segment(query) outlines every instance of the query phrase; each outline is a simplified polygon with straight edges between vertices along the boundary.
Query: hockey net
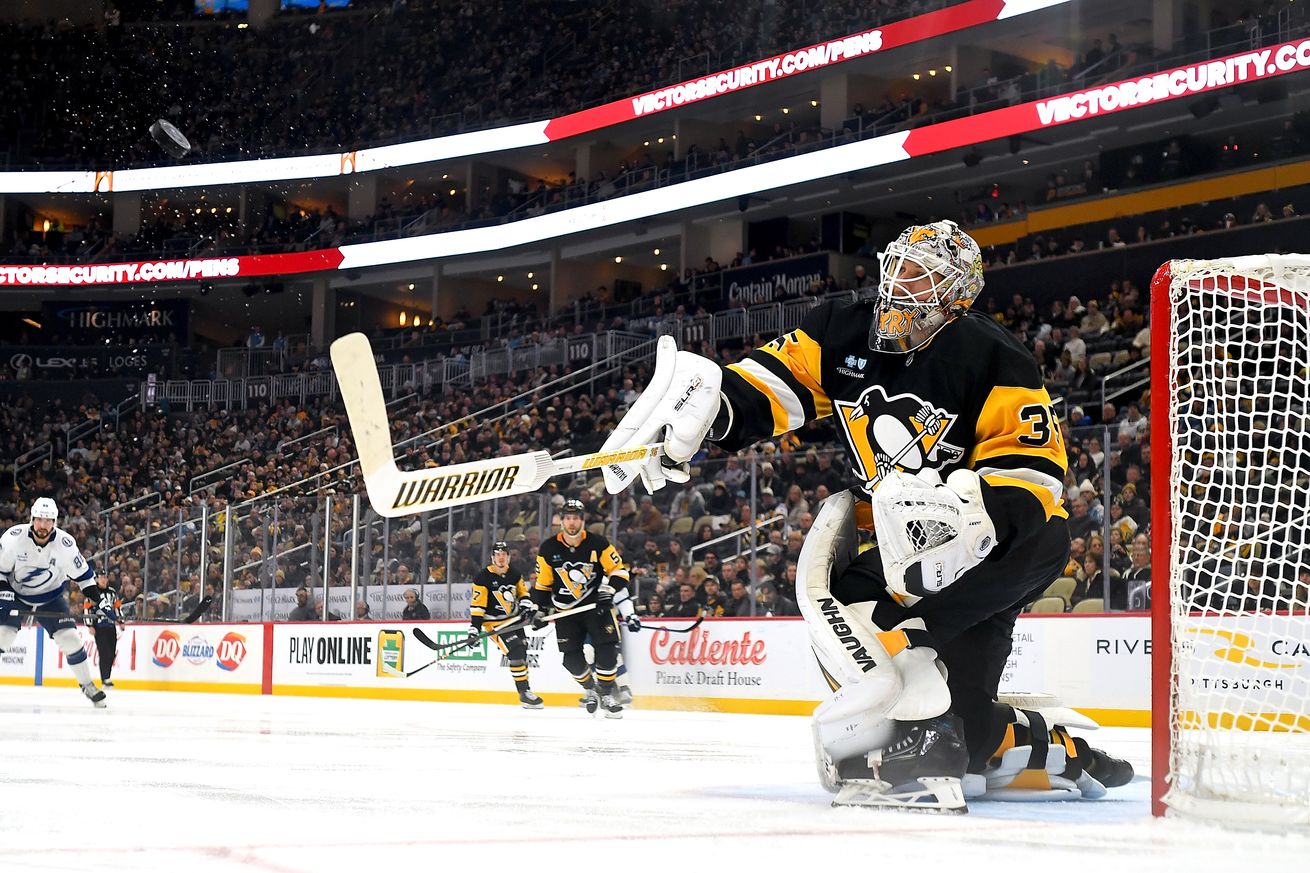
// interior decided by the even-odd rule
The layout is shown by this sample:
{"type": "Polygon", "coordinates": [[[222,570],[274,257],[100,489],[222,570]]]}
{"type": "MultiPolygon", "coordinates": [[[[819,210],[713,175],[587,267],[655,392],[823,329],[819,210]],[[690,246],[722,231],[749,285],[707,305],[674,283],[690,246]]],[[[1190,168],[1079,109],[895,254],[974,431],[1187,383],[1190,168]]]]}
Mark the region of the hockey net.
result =
{"type": "Polygon", "coordinates": [[[1227,260],[1167,262],[1152,281],[1152,578],[1154,811],[1238,826],[1310,825],[1310,590],[1302,579],[1310,559],[1310,256],[1254,256],[1227,260]]]}

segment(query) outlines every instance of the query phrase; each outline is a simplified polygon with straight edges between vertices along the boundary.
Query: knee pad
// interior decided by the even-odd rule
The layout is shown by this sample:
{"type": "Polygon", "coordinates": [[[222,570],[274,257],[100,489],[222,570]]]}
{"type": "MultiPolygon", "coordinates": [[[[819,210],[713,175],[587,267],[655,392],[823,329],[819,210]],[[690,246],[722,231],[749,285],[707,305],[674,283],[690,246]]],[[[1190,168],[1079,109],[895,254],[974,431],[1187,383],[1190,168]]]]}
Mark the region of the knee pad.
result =
{"type": "Polygon", "coordinates": [[[53,640],[59,646],[70,666],[86,661],[87,656],[83,642],[77,631],[69,628],[61,628],[52,635],[53,640]]]}
{"type": "Polygon", "coordinates": [[[16,639],[19,629],[15,627],[5,626],[0,626],[0,652],[5,651],[12,647],[16,639]]]}

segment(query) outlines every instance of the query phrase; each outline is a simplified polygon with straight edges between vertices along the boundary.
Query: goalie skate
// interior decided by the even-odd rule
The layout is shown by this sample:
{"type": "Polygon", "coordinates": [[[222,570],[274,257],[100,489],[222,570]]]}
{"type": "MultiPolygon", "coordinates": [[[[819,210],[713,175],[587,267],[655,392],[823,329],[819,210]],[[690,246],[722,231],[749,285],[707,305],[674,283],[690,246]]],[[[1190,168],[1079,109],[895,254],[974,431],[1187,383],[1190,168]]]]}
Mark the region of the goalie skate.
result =
{"type": "Polygon", "coordinates": [[[835,767],[837,794],[832,806],[876,807],[935,813],[963,814],[968,812],[961,781],[968,762],[968,754],[962,738],[962,727],[959,718],[950,714],[924,721],[901,724],[899,737],[886,748],[840,762],[835,767]]]}

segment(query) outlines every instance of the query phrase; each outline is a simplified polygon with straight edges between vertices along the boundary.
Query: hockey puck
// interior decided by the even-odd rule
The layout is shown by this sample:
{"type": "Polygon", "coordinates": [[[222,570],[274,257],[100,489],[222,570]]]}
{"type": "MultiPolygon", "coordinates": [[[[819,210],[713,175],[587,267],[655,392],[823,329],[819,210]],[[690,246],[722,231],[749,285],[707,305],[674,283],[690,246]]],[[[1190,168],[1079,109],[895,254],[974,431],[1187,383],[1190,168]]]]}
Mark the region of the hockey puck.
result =
{"type": "Polygon", "coordinates": [[[171,123],[160,118],[150,126],[149,132],[154,141],[165,151],[174,158],[182,158],[190,151],[191,145],[186,137],[171,123]]]}

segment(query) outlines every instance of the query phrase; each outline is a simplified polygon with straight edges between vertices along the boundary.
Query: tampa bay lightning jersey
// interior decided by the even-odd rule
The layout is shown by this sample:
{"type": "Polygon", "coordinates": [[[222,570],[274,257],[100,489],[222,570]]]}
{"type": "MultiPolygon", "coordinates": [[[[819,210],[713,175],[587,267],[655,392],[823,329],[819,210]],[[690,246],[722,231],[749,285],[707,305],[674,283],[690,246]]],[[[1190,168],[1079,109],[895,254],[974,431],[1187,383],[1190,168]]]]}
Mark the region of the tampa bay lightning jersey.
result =
{"type": "Polygon", "coordinates": [[[56,527],[44,546],[39,546],[31,536],[29,523],[21,523],[8,529],[0,541],[0,578],[7,579],[20,600],[33,605],[43,604],[62,594],[64,583],[71,578],[79,588],[84,588],[94,583],[95,575],[91,566],[82,556],[74,538],[64,530],[56,527]]]}

